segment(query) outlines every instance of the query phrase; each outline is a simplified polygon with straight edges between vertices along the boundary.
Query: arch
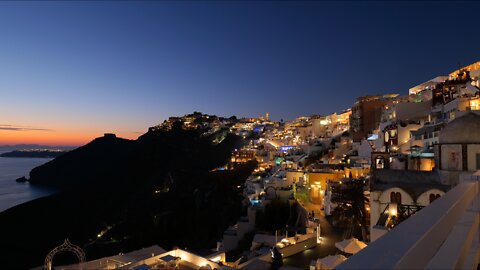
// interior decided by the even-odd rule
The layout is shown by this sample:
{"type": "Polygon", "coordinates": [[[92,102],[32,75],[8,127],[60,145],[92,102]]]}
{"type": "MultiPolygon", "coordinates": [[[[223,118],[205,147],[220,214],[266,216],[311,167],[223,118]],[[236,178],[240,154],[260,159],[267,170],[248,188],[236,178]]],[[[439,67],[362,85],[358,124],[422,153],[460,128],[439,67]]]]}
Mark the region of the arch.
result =
{"type": "MultiPolygon", "coordinates": [[[[424,192],[417,198],[417,204],[420,205],[425,206],[429,205],[432,201],[430,199],[430,195],[435,195],[435,199],[437,199],[445,194],[445,192],[441,190],[434,188],[435,189],[431,189],[424,192]]],[[[433,200],[433,197],[432,198],[433,200]]]]}
{"type": "Polygon", "coordinates": [[[379,197],[379,202],[382,204],[386,204],[391,203],[391,194],[393,191],[396,195],[397,191],[400,194],[401,198],[401,203],[405,205],[410,205],[414,204],[414,201],[411,195],[403,189],[398,187],[392,187],[382,192],[379,197]]]}
{"type": "MultiPolygon", "coordinates": [[[[56,247],[49,252],[45,259],[44,266],[44,270],[51,270],[52,268],[52,261],[55,254],[59,252],[66,251],[74,253],[77,257],[79,261],[80,264],[85,262],[86,261],[85,254],[81,248],[79,246],[71,244],[68,238],[64,241],[64,243],[56,247]]],[[[82,268],[81,264],[80,266],[80,270],[82,268]]]]}
{"type": "Polygon", "coordinates": [[[201,270],[212,270],[212,267],[208,264],[206,264],[202,266],[198,269],[201,270]]]}
{"type": "Polygon", "coordinates": [[[440,197],[440,194],[430,193],[429,198],[429,202],[431,203],[440,197]]]}

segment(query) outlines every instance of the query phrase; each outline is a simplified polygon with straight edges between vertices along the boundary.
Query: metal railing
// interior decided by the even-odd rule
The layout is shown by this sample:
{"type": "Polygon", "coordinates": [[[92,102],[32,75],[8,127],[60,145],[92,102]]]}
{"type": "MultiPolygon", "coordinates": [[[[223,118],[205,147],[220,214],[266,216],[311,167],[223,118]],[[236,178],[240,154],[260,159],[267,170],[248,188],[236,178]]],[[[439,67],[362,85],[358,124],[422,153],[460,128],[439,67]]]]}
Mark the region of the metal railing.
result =
{"type": "Polygon", "coordinates": [[[366,248],[334,269],[477,269],[479,262],[480,251],[479,220],[480,198],[480,183],[478,179],[461,183],[426,207],[397,226],[389,232],[371,244],[366,248]]]}

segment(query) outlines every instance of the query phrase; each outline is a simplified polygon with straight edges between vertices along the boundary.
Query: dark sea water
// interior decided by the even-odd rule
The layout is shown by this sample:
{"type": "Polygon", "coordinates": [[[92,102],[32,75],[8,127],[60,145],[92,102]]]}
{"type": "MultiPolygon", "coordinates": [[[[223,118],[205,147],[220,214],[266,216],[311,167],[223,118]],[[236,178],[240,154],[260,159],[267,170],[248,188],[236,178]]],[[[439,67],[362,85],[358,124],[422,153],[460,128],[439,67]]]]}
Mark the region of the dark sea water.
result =
{"type": "Polygon", "coordinates": [[[54,191],[50,189],[40,187],[32,186],[28,183],[17,183],[15,180],[20,177],[25,176],[28,178],[29,173],[33,168],[52,160],[47,158],[4,158],[0,157],[0,212],[14,206],[34,199],[52,194],[54,191]]]}

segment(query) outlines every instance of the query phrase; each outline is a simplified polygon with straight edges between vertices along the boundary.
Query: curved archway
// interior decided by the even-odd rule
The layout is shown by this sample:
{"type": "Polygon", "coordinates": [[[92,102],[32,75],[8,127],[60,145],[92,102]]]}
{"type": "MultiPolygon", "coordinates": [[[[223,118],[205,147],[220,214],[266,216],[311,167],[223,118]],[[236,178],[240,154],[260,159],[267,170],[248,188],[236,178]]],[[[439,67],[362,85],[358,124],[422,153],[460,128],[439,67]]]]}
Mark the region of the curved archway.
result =
{"type": "Polygon", "coordinates": [[[414,202],[413,197],[408,192],[401,188],[397,187],[394,187],[383,190],[379,197],[379,201],[380,203],[385,205],[392,202],[391,199],[391,192],[395,193],[395,195],[396,199],[398,197],[396,196],[401,197],[401,203],[410,205],[415,203],[414,202]],[[400,193],[400,196],[397,195],[396,193],[400,193]]]}
{"type": "Polygon", "coordinates": [[[44,270],[51,270],[52,268],[52,261],[55,254],[59,252],[66,251],[74,253],[77,257],[79,261],[79,263],[83,263],[86,261],[85,254],[81,248],[79,246],[71,244],[68,238],[64,241],[64,243],[56,247],[49,252],[45,259],[44,266],[44,270]]]}
{"type": "Polygon", "coordinates": [[[419,195],[416,201],[418,205],[426,206],[433,202],[433,200],[437,199],[442,196],[445,195],[445,192],[441,190],[434,188],[426,191],[419,195]]]}
{"type": "Polygon", "coordinates": [[[206,264],[202,266],[198,269],[201,270],[212,270],[212,267],[208,264],[206,264]]]}

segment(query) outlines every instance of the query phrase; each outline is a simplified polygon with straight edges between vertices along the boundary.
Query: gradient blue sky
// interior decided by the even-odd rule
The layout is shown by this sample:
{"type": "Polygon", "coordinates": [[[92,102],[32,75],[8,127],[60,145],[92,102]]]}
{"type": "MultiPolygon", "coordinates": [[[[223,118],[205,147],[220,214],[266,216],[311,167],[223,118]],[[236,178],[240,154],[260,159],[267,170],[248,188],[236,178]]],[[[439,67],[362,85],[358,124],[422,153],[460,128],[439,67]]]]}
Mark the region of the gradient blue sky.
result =
{"type": "Polygon", "coordinates": [[[171,116],[197,111],[225,116],[257,116],[268,111],[274,119],[291,119],[300,115],[327,114],[348,108],[359,95],[393,92],[407,94],[410,87],[439,75],[445,75],[459,67],[480,60],[480,36],[478,32],[478,12],[480,4],[473,2],[426,2],[422,3],[408,2],[241,2],[185,2],[109,2],[81,2],[42,1],[38,2],[0,2],[0,144],[13,142],[63,144],[83,143],[105,132],[114,132],[133,139],[141,132],[171,116]],[[15,130],[1,129],[7,125],[26,128],[15,130]]]}

